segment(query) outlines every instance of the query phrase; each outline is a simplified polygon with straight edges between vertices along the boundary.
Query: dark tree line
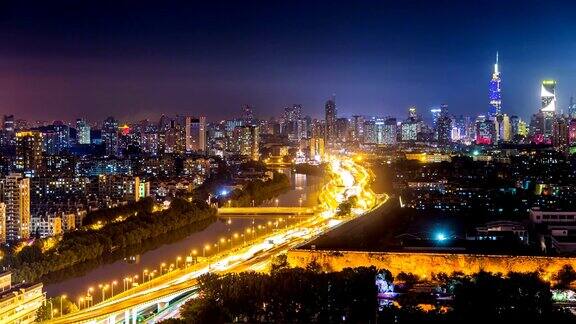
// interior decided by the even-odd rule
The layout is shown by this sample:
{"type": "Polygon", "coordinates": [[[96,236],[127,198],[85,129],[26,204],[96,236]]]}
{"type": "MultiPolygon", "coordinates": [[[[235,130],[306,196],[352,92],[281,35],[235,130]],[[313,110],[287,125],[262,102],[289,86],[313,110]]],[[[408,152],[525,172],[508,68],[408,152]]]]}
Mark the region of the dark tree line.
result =
{"type": "MultiPolygon", "coordinates": [[[[289,179],[285,174],[274,172],[272,179],[266,181],[258,180],[258,179],[248,182],[242,190],[234,190],[228,198],[232,201],[232,206],[239,207],[246,207],[251,206],[253,201],[255,205],[260,205],[263,201],[271,199],[286,190],[290,187],[290,183],[289,179]]],[[[221,204],[226,204],[224,200],[221,204]]]]}
{"type": "MultiPolygon", "coordinates": [[[[449,323],[476,322],[507,323],[533,322],[546,323],[551,321],[567,323],[576,319],[573,315],[553,307],[549,283],[541,279],[538,273],[510,273],[506,275],[481,272],[471,275],[456,273],[451,275],[441,274],[434,277],[432,282],[437,288],[428,294],[411,288],[421,280],[411,274],[401,274],[395,279],[401,285],[408,283],[410,287],[396,299],[397,304],[382,306],[378,304],[375,277],[379,271],[374,267],[347,268],[339,272],[324,272],[316,262],[304,268],[288,268],[285,257],[273,260],[270,274],[248,272],[218,276],[210,273],[199,278],[200,292],[199,297],[188,301],[181,309],[182,318],[169,320],[165,323],[219,323],[242,322],[253,323],[260,322],[295,323],[413,323],[430,322],[449,323]],[[452,297],[450,301],[436,299],[439,291],[452,297]],[[432,305],[432,309],[423,309],[423,304],[432,305]]],[[[395,281],[389,271],[381,270],[390,281],[395,281]]]]}
{"type": "Polygon", "coordinates": [[[147,197],[135,202],[129,202],[128,204],[112,208],[108,208],[100,209],[95,211],[89,212],[83,220],[82,223],[83,226],[88,226],[100,222],[106,224],[113,221],[120,216],[129,217],[134,215],[138,213],[151,213],[153,209],[154,205],[154,201],[152,197],[147,197]]]}
{"type": "Polygon", "coordinates": [[[43,276],[53,272],[62,270],[80,263],[98,258],[104,254],[123,248],[139,244],[146,240],[154,238],[183,227],[197,225],[199,230],[204,228],[207,220],[216,221],[216,213],[214,209],[208,207],[204,201],[195,201],[191,202],[181,199],[173,199],[170,208],[164,211],[154,213],[148,212],[139,212],[137,216],[132,216],[122,222],[108,224],[97,230],[87,229],[65,233],[55,247],[42,253],[41,245],[42,240],[38,240],[30,246],[24,247],[20,253],[6,255],[1,264],[12,271],[14,281],[22,281],[33,282],[38,280],[43,276]]]}

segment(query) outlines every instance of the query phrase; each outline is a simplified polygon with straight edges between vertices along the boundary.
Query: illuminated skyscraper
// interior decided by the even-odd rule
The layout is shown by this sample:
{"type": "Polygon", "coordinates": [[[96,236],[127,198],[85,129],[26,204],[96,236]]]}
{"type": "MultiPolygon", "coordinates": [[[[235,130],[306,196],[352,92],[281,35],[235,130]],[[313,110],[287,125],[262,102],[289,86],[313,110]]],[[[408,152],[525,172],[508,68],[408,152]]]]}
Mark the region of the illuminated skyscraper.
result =
{"type": "Polygon", "coordinates": [[[554,124],[556,112],[556,80],[543,80],[541,87],[541,108],[540,110],[543,114],[543,127],[542,132],[543,138],[543,142],[547,144],[551,144],[554,133],[554,124]]]}
{"type": "Polygon", "coordinates": [[[541,87],[541,111],[544,112],[555,113],[556,109],[556,93],[555,95],[556,87],[556,80],[543,80],[541,87]]]}
{"type": "Polygon", "coordinates": [[[436,125],[436,124],[438,120],[440,117],[442,111],[441,108],[432,108],[430,111],[432,115],[432,124],[435,129],[436,125]]]}
{"type": "Polygon", "coordinates": [[[326,140],[325,142],[329,144],[334,143],[337,139],[337,131],[336,127],[337,113],[335,102],[335,98],[326,101],[325,106],[325,124],[326,130],[325,132],[326,140]]]}
{"type": "Polygon", "coordinates": [[[2,195],[4,198],[6,219],[5,220],[5,232],[7,241],[14,242],[24,239],[28,239],[30,235],[30,179],[23,177],[22,174],[16,173],[11,173],[3,180],[3,190],[2,195]]]}
{"type": "Polygon", "coordinates": [[[193,118],[189,116],[185,118],[185,125],[186,147],[186,151],[191,152],[204,152],[206,148],[206,117],[193,118]]]}
{"type": "Polygon", "coordinates": [[[78,144],[89,144],[91,143],[90,132],[90,127],[87,122],[83,119],[77,119],[76,123],[77,131],[77,140],[78,144]]]}
{"type": "Polygon", "coordinates": [[[501,114],[501,82],[498,59],[498,51],[496,54],[496,62],[494,66],[494,71],[492,75],[492,78],[489,84],[489,90],[490,108],[489,115],[490,119],[493,119],[501,114]]]}
{"type": "Polygon", "coordinates": [[[16,134],[16,168],[28,175],[37,175],[42,169],[43,143],[43,136],[41,132],[37,131],[18,131],[16,134]]]}
{"type": "Polygon", "coordinates": [[[109,117],[104,120],[102,129],[101,134],[102,142],[105,144],[106,154],[110,156],[114,156],[118,155],[119,151],[119,130],[118,125],[119,127],[118,121],[112,117],[109,117]]]}

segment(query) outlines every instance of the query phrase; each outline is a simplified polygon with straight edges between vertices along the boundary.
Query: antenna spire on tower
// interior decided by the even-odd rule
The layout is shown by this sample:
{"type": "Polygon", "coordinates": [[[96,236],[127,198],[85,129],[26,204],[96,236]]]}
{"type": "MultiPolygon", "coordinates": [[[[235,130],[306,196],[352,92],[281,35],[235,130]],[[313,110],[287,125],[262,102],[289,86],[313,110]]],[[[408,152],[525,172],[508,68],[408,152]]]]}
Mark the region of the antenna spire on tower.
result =
{"type": "Polygon", "coordinates": [[[496,74],[500,73],[499,72],[499,65],[498,67],[499,61],[499,54],[497,50],[496,55],[496,62],[494,68],[495,75],[496,74]]]}

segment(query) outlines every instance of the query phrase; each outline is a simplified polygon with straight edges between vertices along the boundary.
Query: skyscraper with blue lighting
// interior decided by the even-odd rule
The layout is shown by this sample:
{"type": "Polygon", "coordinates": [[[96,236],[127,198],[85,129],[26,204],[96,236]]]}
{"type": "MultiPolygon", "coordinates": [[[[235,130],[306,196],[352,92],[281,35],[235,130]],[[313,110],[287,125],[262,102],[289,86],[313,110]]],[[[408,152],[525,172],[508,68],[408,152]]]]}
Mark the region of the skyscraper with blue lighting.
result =
{"type": "Polygon", "coordinates": [[[490,106],[489,115],[490,119],[494,119],[501,114],[501,81],[499,68],[498,57],[498,51],[496,54],[496,62],[494,66],[494,71],[492,75],[492,78],[489,84],[489,90],[490,106]]]}

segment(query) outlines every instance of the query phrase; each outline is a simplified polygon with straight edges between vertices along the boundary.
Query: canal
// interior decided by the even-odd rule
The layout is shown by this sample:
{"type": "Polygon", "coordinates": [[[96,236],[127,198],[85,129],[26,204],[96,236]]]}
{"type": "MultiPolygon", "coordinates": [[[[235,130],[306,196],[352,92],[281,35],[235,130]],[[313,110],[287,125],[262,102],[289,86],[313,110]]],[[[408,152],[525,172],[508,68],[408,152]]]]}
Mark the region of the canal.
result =
{"type": "MultiPolygon", "coordinates": [[[[244,217],[218,220],[208,225],[204,230],[193,233],[181,233],[156,242],[152,242],[144,247],[135,247],[135,252],[124,251],[123,255],[110,256],[97,261],[97,264],[87,265],[79,265],[56,275],[44,279],[46,292],[49,297],[65,294],[75,301],[91,287],[97,288],[99,284],[111,284],[114,280],[118,283],[114,288],[116,293],[122,291],[123,287],[122,277],[138,275],[141,281],[143,269],[158,269],[161,263],[171,264],[176,262],[177,257],[181,256],[183,261],[194,249],[201,255],[206,244],[213,244],[222,238],[229,238],[235,233],[240,233],[252,225],[253,219],[244,217]]],[[[322,182],[319,177],[291,173],[288,169],[280,170],[290,176],[291,182],[291,188],[274,199],[264,203],[264,205],[295,206],[315,206],[317,202],[317,195],[321,188],[322,182]]],[[[256,226],[276,217],[271,216],[265,220],[254,220],[256,226]]]]}

